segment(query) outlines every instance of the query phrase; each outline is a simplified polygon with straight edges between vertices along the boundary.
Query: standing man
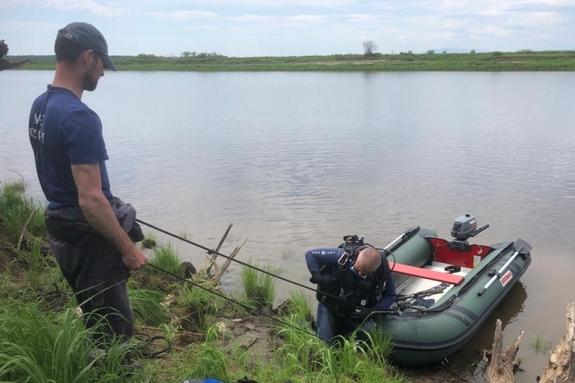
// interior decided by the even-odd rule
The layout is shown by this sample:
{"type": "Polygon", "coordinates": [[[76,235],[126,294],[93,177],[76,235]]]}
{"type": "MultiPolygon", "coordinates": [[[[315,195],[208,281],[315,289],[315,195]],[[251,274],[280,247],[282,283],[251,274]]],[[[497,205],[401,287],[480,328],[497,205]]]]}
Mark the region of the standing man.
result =
{"type": "Polygon", "coordinates": [[[345,335],[359,328],[368,330],[374,327],[374,322],[370,320],[370,313],[387,310],[394,302],[396,296],[394,280],[389,267],[388,261],[380,251],[368,245],[363,245],[363,240],[355,236],[346,236],[344,244],[337,248],[320,248],[308,250],[305,255],[306,263],[311,275],[310,282],[318,285],[317,290],[318,307],[316,320],[318,337],[327,342],[332,342],[337,335],[345,335]]]}
{"type": "Polygon", "coordinates": [[[76,295],[77,300],[85,314],[87,328],[103,320],[108,326],[109,334],[127,338],[133,334],[133,317],[126,286],[129,270],[136,270],[147,264],[147,258],[133,241],[142,240],[141,230],[135,221],[135,210],[112,195],[105,162],[108,158],[102,132],[102,124],[97,114],[81,101],[83,90],[92,91],[96,89],[100,77],[104,75],[104,69],[117,70],[108,54],[108,48],[104,36],[93,26],[86,23],[74,22],[59,30],[55,41],[56,69],[52,84],[33,102],[29,122],[29,137],[34,154],[37,173],[43,191],[48,201],[46,224],[50,242],[60,268],[76,295]]]}

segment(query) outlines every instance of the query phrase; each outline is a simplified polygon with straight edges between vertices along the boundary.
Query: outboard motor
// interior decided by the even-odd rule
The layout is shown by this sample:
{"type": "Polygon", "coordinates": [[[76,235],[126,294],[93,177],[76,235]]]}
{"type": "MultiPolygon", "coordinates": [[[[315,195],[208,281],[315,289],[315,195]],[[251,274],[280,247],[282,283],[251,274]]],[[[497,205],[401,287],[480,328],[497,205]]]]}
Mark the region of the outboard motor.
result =
{"type": "Polygon", "coordinates": [[[483,226],[477,229],[477,221],[475,217],[468,213],[457,218],[454,223],[452,228],[451,235],[456,239],[449,244],[451,248],[460,250],[464,251],[468,250],[469,246],[468,239],[475,236],[489,227],[489,224],[483,226]]]}

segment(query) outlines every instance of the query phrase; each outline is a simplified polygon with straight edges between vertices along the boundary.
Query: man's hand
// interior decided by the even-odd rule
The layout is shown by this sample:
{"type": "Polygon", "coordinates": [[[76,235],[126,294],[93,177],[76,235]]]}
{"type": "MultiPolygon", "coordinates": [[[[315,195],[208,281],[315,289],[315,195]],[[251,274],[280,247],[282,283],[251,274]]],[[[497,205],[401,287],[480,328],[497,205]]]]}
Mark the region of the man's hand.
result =
{"type": "Polygon", "coordinates": [[[71,169],[78,192],[78,197],[79,205],[83,212],[85,217],[89,224],[105,238],[112,243],[119,252],[126,267],[131,270],[136,270],[146,265],[147,259],[143,253],[131,240],[128,235],[120,225],[109,202],[102,192],[101,179],[99,164],[83,164],[81,165],[72,165],[71,169]]]}
{"type": "Polygon", "coordinates": [[[135,245],[133,245],[131,251],[122,254],[122,259],[126,267],[130,270],[137,270],[145,266],[148,262],[148,260],[141,249],[135,245]]]}

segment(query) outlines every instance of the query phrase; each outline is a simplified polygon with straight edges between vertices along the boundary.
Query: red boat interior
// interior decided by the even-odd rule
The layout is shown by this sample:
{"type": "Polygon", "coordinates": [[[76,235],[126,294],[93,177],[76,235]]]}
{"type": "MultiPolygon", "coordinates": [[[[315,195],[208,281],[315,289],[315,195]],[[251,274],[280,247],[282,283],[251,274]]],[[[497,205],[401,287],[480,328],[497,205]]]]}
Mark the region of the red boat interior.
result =
{"type": "Polygon", "coordinates": [[[435,261],[449,264],[461,267],[474,268],[474,257],[478,256],[481,260],[487,256],[493,249],[489,246],[477,245],[478,244],[469,245],[467,250],[462,250],[451,247],[449,241],[439,238],[427,238],[432,248],[433,256],[435,261]]]}
{"type": "MultiPolygon", "coordinates": [[[[432,248],[433,261],[460,267],[471,268],[490,253],[493,249],[488,246],[479,245],[475,244],[466,246],[466,249],[461,249],[450,245],[450,242],[440,238],[427,238],[432,248]]],[[[404,264],[390,262],[390,266],[394,272],[410,276],[458,285],[464,280],[464,276],[453,274],[447,271],[443,272],[404,264]]]]}

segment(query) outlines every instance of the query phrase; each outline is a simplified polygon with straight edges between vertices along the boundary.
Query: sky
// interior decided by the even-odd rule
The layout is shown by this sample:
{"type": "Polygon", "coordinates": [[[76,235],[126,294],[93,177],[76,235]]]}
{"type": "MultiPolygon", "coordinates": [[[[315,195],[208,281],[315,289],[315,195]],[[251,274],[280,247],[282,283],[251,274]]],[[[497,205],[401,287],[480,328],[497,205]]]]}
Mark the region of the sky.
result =
{"type": "Polygon", "coordinates": [[[290,0],[0,0],[0,39],[4,39],[9,46],[11,55],[30,54],[52,54],[54,40],[58,29],[73,21],[82,21],[94,24],[106,37],[111,55],[136,55],[142,53],[177,57],[183,52],[215,52],[229,56],[277,56],[349,53],[363,53],[362,43],[368,39],[376,43],[378,53],[396,53],[403,51],[424,52],[431,49],[436,50],[516,51],[524,49],[539,50],[575,50],[575,0],[290,0]]]}

